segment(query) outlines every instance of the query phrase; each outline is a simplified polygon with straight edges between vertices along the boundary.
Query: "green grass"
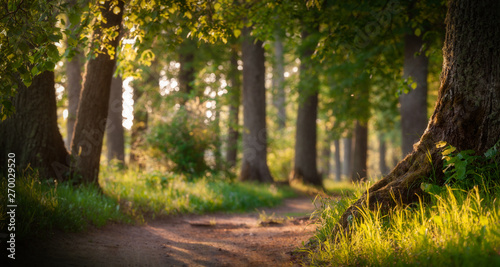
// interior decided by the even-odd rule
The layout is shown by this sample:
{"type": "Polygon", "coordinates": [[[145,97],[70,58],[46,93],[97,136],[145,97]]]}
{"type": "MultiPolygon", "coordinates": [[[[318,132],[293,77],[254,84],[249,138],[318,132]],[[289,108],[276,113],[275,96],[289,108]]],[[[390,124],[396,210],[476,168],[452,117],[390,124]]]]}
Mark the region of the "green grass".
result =
{"type": "Polygon", "coordinates": [[[153,217],[181,213],[199,213],[219,211],[231,212],[236,211],[246,211],[265,206],[272,206],[280,203],[282,199],[293,196],[294,192],[290,188],[271,186],[267,184],[232,182],[216,177],[210,176],[190,181],[181,175],[168,173],[166,174],[157,172],[145,173],[134,171],[119,172],[115,171],[103,171],[101,177],[105,177],[100,182],[104,192],[110,197],[126,205],[129,212],[133,214],[146,215],[153,217]]]}
{"type": "Polygon", "coordinates": [[[342,214],[361,194],[367,187],[360,184],[352,197],[338,200],[321,199],[317,202],[320,224],[311,242],[318,245],[313,249],[304,249],[308,254],[306,263],[315,266],[320,265],[343,266],[470,266],[500,266],[500,186],[495,185],[487,188],[475,187],[467,191],[446,186],[437,194],[431,194],[431,200],[428,204],[419,203],[403,208],[395,208],[385,215],[378,211],[371,211],[365,207],[361,208],[362,219],[353,221],[353,233],[349,236],[339,235],[336,242],[332,234],[333,229],[342,214]]]}

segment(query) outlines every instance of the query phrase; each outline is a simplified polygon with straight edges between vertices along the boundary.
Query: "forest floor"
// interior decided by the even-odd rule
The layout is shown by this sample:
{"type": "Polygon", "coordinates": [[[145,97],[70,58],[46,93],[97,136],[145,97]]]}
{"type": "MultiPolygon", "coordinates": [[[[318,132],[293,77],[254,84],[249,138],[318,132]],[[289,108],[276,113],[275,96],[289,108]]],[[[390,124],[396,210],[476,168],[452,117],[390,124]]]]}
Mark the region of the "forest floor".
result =
{"type": "Polygon", "coordinates": [[[200,215],[178,215],[152,220],[141,225],[110,224],[104,227],[79,233],[56,233],[48,240],[31,241],[25,246],[18,247],[17,264],[34,263],[38,266],[291,266],[291,252],[299,247],[311,237],[316,227],[308,217],[314,210],[313,197],[302,196],[283,200],[283,205],[271,208],[262,208],[250,213],[215,213],[200,215]]]}

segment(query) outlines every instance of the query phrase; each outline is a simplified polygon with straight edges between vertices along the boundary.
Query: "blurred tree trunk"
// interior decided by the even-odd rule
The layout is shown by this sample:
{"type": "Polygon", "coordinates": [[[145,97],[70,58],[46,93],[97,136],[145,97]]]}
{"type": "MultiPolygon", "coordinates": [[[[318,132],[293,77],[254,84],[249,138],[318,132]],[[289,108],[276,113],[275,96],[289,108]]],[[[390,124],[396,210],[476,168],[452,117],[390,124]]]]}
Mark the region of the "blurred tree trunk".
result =
{"type": "Polygon", "coordinates": [[[351,136],[343,138],[343,163],[342,165],[343,169],[342,173],[347,177],[351,177],[353,168],[352,163],[353,156],[352,154],[352,150],[353,138],[351,136]]]}
{"type": "Polygon", "coordinates": [[[322,150],[322,163],[321,174],[322,178],[328,178],[330,173],[331,167],[330,161],[331,157],[331,141],[328,139],[330,138],[325,138],[322,150]]]}
{"type": "MultiPolygon", "coordinates": [[[[96,57],[88,61],[86,65],[86,73],[81,95],[71,148],[72,154],[76,159],[75,163],[72,167],[75,172],[82,177],[81,182],[94,184],[98,185],[98,178],[102,145],[108,110],[111,83],[116,57],[110,57],[106,48],[101,48],[101,53],[97,54],[96,57]]],[[[103,3],[99,2],[98,6],[106,22],[94,28],[94,32],[92,38],[94,40],[103,33],[103,29],[116,27],[117,32],[120,33],[124,2],[118,0],[119,13],[115,14],[109,0],[103,3]]],[[[119,42],[118,33],[116,38],[109,41],[114,53],[119,42]]]]}
{"type": "Polygon", "coordinates": [[[305,183],[320,186],[323,184],[321,177],[317,170],[317,124],[316,126],[318,103],[319,80],[315,72],[311,57],[317,44],[315,36],[317,29],[313,29],[314,32],[304,30],[301,37],[302,41],[300,56],[301,60],[300,71],[299,96],[299,103],[296,127],[295,146],[295,153],[294,168],[290,178],[296,179],[305,183]]]}
{"type": "Polygon", "coordinates": [[[241,83],[240,72],[238,69],[238,50],[234,44],[231,50],[229,80],[230,78],[231,86],[229,92],[229,121],[228,126],[229,124],[227,147],[226,161],[227,161],[229,167],[235,167],[237,160],[237,153],[239,134],[238,125],[239,127],[239,111],[241,99],[241,83]]]}
{"type": "Polygon", "coordinates": [[[334,234],[340,230],[349,231],[350,221],[360,217],[359,208],[368,202],[370,209],[380,208],[384,212],[397,205],[408,204],[418,201],[423,192],[420,186],[422,182],[430,182],[427,177],[434,173],[434,181],[440,184],[444,183],[442,170],[443,166],[442,152],[443,148],[436,146],[437,143],[443,141],[457,148],[458,151],[473,150],[480,156],[499,141],[500,131],[500,121],[497,116],[500,112],[500,35],[500,28],[497,24],[500,19],[500,2],[496,0],[451,0],[448,5],[448,11],[446,19],[446,38],[443,50],[444,60],[441,78],[441,85],[435,110],[421,139],[414,147],[413,151],[408,155],[385,177],[369,189],[369,201],[367,201],[368,193],[363,194],[341,217],[334,234]]]}
{"type": "Polygon", "coordinates": [[[423,49],[424,43],[421,36],[419,37],[413,34],[405,36],[404,69],[404,78],[411,78],[418,86],[413,90],[409,87],[409,93],[400,95],[400,109],[401,117],[402,139],[402,151],[404,157],[413,150],[413,146],[420,138],[426,127],[428,122],[427,113],[427,86],[428,64],[428,60],[423,49]]]}
{"type": "Polygon", "coordinates": [[[383,134],[379,134],[379,168],[382,175],[385,176],[388,172],[388,168],[386,162],[386,157],[387,151],[385,137],[384,138],[383,134]]]}
{"type": "Polygon", "coordinates": [[[194,53],[196,46],[195,42],[192,39],[186,38],[180,47],[179,54],[179,61],[180,65],[179,76],[178,76],[180,92],[183,94],[183,101],[185,102],[189,96],[192,92],[194,87],[193,87],[195,79],[195,72],[194,63],[195,55],[194,53]]]}
{"type": "Polygon", "coordinates": [[[284,129],[286,125],[286,99],[284,87],[285,78],[284,77],[284,49],[283,44],[280,33],[277,30],[274,35],[275,39],[274,44],[275,58],[275,62],[273,70],[273,78],[272,80],[274,92],[273,97],[273,103],[276,109],[277,109],[278,127],[279,130],[284,129]]]}
{"type": "Polygon", "coordinates": [[[267,144],[266,121],[265,70],[265,60],[263,44],[261,40],[256,40],[250,36],[251,29],[245,27],[242,32],[243,41],[242,46],[243,72],[243,106],[244,110],[243,151],[243,157],[241,171],[239,179],[243,181],[249,180],[263,182],[274,182],[272,177],[267,164],[267,144]]]}
{"type": "Polygon", "coordinates": [[[335,152],[334,156],[335,164],[335,173],[336,181],[341,181],[342,165],[341,161],[340,148],[340,143],[339,139],[335,139],[334,142],[335,152]]]}
{"type": "MultiPolygon", "coordinates": [[[[140,154],[137,152],[143,140],[143,136],[148,128],[148,112],[143,103],[143,99],[144,91],[137,89],[141,86],[134,86],[133,95],[134,104],[133,113],[134,115],[133,124],[131,128],[131,147],[129,159],[129,165],[136,164],[141,169],[145,167],[144,163],[142,162],[140,154]]],[[[154,75],[150,75],[150,79],[153,80],[154,75]]]]}
{"type": "Polygon", "coordinates": [[[83,53],[79,51],[72,59],[66,62],[66,68],[67,84],[66,88],[68,97],[68,104],[67,131],[67,137],[65,141],[66,147],[70,149],[71,142],[73,135],[74,126],[76,119],[82,84],[82,63],[81,61],[84,57],[83,53]]]}
{"type": "Polygon", "coordinates": [[[113,77],[111,84],[109,104],[108,111],[108,117],[106,129],[107,145],[107,155],[108,163],[111,163],[112,160],[118,160],[123,167],[125,163],[124,158],[124,130],[122,125],[123,121],[123,115],[122,117],[123,107],[123,82],[121,77],[113,77]]]}
{"type": "Polygon", "coordinates": [[[33,78],[32,84],[28,87],[19,81],[17,93],[13,100],[13,104],[16,111],[11,117],[0,123],[0,162],[6,165],[1,167],[6,171],[8,153],[14,153],[16,166],[20,170],[24,169],[29,166],[38,169],[40,173],[40,178],[56,178],[60,181],[65,179],[68,170],[69,162],[69,155],[64,145],[63,139],[59,131],[57,120],[57,110],[54,84],[54,72],[46,71],[33,78]]]}
{"type": "Polygon", "coordinates": [[[367,176],[367,161],[368,139],[368,130],[367,123],[363,123],[359,121],[356,121],[355,126],[354,148],[353,161],[353,169],[351,178],[352,182],[357,182],[361,181],[366,180],[367,176]]]}

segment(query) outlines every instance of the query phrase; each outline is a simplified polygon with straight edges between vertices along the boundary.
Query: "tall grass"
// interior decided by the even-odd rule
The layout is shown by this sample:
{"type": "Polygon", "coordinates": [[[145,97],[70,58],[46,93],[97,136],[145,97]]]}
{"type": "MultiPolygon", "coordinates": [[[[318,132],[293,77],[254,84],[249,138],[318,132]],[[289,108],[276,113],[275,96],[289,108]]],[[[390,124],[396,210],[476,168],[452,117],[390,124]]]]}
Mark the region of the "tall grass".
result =
{"type": "MultiPolygon", "coordinates": [[[[319,225],[314,237],[310,241],[311,246],[302,250],[307,253],[306,264],[315,265],[348,266],[483,266],[500,266],[500,182],[498,159],[486,155],[486,161],[478,158],[467,162],[467,168],[462,175],[472,175],[474,180],[468,178],[456,179],[456,182],[440,186],[423,183],[422,187],[429,193],[429,199],[424,203],[423,201],[404,207],[397,207],[384,214],[378,210],[371,210],[364,206],[359,209],[361,218],[352,221],[352,232],[348,235],[343,233],[333,236],[333,230],[344,211],[367,189],[359,186],[352,197],[338,200],[324,199],[317,200],[319,225]],[[475,186],[469,181],[477,181],[475,186]]],[[[451,156],[466,159],[463,155],[458,153],[451,156]]],[[[446,172],[456,173],[456,169],[448,168],[446,172]]]]}

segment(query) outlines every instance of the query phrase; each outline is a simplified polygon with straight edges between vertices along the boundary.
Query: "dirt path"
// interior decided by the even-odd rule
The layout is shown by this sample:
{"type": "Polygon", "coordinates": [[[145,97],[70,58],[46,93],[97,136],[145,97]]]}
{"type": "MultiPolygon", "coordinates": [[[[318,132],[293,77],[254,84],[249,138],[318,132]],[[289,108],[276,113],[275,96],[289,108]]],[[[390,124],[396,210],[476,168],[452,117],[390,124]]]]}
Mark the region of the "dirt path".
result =
{"type": "Polygon", "coordinates": [[[283,205],[273,208],[263,208],[256,212],[241,214],[231,214],[217,213],[206,215],[182,215],[156,220],[140,226],[120,225],[116,224],[82,233],[70,234],[57,234],[49,241],[32,243],[27,253],[18,262],[36,259],[36,266],[229,266],[290,266],[290,252],[309,239],[316,226],[303,217],[309,215],[314,209],[311,197],[301,197],[285,200],[283,205]],[[259,217],[263,210],[268,216],[274,213],[276,217],[285,218],[289,216],[296,219],[259,225],[259,217]]]}

